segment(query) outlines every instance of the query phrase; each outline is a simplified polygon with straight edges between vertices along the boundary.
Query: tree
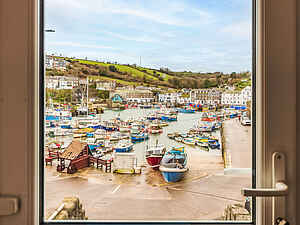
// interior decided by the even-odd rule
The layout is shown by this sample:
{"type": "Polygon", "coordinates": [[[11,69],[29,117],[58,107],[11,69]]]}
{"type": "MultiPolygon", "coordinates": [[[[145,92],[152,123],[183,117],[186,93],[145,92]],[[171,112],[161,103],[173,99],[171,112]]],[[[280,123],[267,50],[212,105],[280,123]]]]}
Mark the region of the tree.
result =
{"type": "Polygon", "coordinates": [[[107,72],[106,69],[99,69],[99,72],[98,72],[100,76],[107,76],[107,72]]]}
{"type": "Polygon", "coordinates": [[[116,67],[113,65],[109,65],[109,70],[112,72],[117,72],[118,71],[116,67]]]}
{"type": "Polygon", "coordinates": [[[145,75],[143,75],[143,82],[146,83],[147,81],[147,79],[145,75]]]}
{"type": "Polygon", "coordinates": [[[108,99],[109,97],[109,91],[105,90],[98,90],[97,98],[98,97],[101,99],[108,99]]]}
{"type": "Polygon", "coordinates": [[[204,88],[209,88],[211,85],[210,81],[207,79],[205,79],[204,84],[204,88]]]}
{"type": "Polygon", "coordinates": [[[89,71],[87,69],[83,68],[81,69],[82,73],[87,74],[85,75],[89,74],[89,71]]]}

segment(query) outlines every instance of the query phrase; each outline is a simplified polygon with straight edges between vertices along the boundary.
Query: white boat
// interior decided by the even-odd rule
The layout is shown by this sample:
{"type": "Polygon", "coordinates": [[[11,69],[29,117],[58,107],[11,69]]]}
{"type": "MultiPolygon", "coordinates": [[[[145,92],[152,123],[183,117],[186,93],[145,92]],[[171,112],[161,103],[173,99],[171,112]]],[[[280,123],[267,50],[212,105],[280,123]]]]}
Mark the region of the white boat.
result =
{"type": "Polygon", "coordinates": [[[195,145],[195,143],[196,143],[194,138],[185,138],[181,141],[185,144],[190,145],[195,145]]]}
{"type": "Polygon", "coordinates": [[[122,140],[118,142],[113,148],[115,152],[130,152],[133,148],[133,143],[129,142],[131,141],[126,140],[122,140]]]}
{"type": "Polygon", "coordinates": [[[119,127],[119,131],[122,132],[130,132],[131,127],[128,125],[122,125],[119,127]]]}
{"type": "Polygon", "coordinates": [[[158,134],[163,132],[163,130],[159,125],[159,124],[152,123],[154,124],[150,124],[148,130],[149,133],[152,134],[158,134]]]}

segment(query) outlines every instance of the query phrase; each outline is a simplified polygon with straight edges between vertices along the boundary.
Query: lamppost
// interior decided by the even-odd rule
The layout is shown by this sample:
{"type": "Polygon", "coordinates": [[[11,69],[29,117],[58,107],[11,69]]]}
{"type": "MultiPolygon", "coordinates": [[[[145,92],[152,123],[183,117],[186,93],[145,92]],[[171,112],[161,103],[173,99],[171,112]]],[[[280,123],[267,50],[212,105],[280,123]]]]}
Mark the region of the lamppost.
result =
{"type": "MultiPolygon", "coordinates": [[[[44,32],[47,33],[45,32],[49,33],[53,33],[57,32],[53,29],[45,29],[44,32]]],[[[53,102],[52,101],[51,96],[51,92],[50,94],[50,102],[53,102]]],[[[47,103],[47,98],[46,101],[47,103]]],[[[50,103],[50,104],[51,104],[52,103],[50,103]]]]}
{"type": "Polygon", "coordinates": [[[51,33],[57,32],[53,29],[46,29],[43,31],[48,32],[53,32],[51,33]]]}

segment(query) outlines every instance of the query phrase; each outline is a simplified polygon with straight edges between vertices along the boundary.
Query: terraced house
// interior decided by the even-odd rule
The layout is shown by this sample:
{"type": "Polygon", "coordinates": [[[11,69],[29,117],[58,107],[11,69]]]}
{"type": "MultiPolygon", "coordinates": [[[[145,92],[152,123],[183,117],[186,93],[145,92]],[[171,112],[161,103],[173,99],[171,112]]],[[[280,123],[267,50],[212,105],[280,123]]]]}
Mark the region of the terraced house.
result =
{"type": "Polygon", "coordinates": [[[67,67],[68,63],[66,60],[52,56],[48,55],[46,55],[45,60],[45,65],[47,69],[53,69],[62,70],[66,70],[66,65],[67,67]]]}
{"type": "Polygon", "coordinates": [[[223,93],[222,94],[221,100],[221,104],[226,105],[247,105],[247,102],[251,101],[252,95],[252,93],[251,86],[248,86],[246,87],[240,91],[227,91],[223,93]]]}
{"type": "Polygon", "coordinates": [[[121,97],[123,101],[129,102],[144,103],[149,103],[154,101],[154,93],[148,90],[144,90],[128,89],[124,89],[122,90],[116,90],[110,93],[110,96],[111,100],[115,96],[117,95],[121,97]]]}
{"type": "Polygon", "coordinates": [[[73,89],[73,88],[78,86],[80,82],[78,77],[59,76],[46,76],[45,80],[46,88],[53,89],[61,90],[62,89],[73,89]]]}
{"type": "Polygon", "coordinates": [[[222,90],[218,88],[209,88],[207,89],[194,89],[190,91],[190,99],[192,103],[198,104],[209,105],[220,104],[221,102],[222,90]]]}

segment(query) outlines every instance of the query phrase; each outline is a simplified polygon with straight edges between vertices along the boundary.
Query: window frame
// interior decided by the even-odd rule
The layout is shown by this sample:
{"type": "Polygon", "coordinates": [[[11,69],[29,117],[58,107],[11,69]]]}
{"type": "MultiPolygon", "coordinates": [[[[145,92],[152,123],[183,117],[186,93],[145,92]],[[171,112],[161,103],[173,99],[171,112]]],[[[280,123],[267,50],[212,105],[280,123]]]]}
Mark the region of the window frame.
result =
{"type": "MultiPolygon", "coordinates": [[[[20,107],[27,123],[17,128],[24,130],[25,140],[19,140],[25,147],[4,155],[22,154],[27,155],[19,165],[25,172],[28,177],[23,187],[18,188],[19,193],[12,193],[19,196],[22,201],[22,207],[17,215],[9,217],[1,217],[0,222],[4,222],[4,224],[39,224],[39,218],[38,214],[39,208],[39,192],[38,167],[40,163],[38,158],[39,130],[39,122],[37,119],[39,115],[38,105],[39,99],[38,66],[39,49],[38,44],[39,34],[38,36],[39,28],[37,25],[39,10],[38,0],[26,0],[13,7],[18,9],[14,11],[20,12],[19,8],[24,7],[20,15],[11,12],[2,14],[10,18],[15,17],[19,23],[14,23],[14,28],[21,29],[25,27],[26,31],[21,30],[18,34],[22,35],[19,38],[24,42],[25,48],[20,49],[20,53],[27,56],[22,59],[18,58],[16,64],[11,64],[21,67],[24,74],[14,74],[26,79],[24,83],[16,83],[15,86],[25,90],[25,101],[27,105],[15,103],[16,107],[20,107]],[[26,137],[28,133],[34,135],[26,137]]],[[[274,72],[274,69],[270,71],[271,64],[268,61],[273,58],[282,58],[286,57],[294,62],[296,59],[292,49],[296,49],[296,45],[293,38],[283,40],[293,42],[291,43],[285,43],[292,53],[291,55],[284,51],[280,56],[276,56],[276,51],[275,46],[269,43],[273,41],[264,34],[276,29],[286,31],[285,35],[294,35],[296,30],[294,26],[289,32],[284,29],[290,22],[294,24],[295,10],[295,1],[264,0],[258,0],[257,10],[259,26],[257,32],[258,42],[257,63],[257,84],[256,103],[259,107],[256,116],[261,123],[257,124],[256,135],[257,140],[256,144],[257,148],[257,169],[259,172],[256,181],[258,186],[267,187],[270,183],[270,165],[266,162],[270,154],[275,148],[267,146],[276,139],[276,134],[270,132],[270,121],[280,117],[279,113],[272,114],[269,110],[276,109],[273,102],[270,107],[270,94],[277,92],[270,89],[274,83],[268,84],[270,80],[269,73],[274,72]],[[286,13],[286,17],[278,21],[278,27],[266,27],[266,24],[274,18],[269,9],[271,4],[276,5],[271,9],[277,12],[282,11],[286,13]]],[[[286,106],[289,103],[294,105],[295,101],[294,87],[295,68],[289,69],[289,65],[280,64],[273,66],[283,72],[287,70],[290,80],[283,82],[292,86],[283,88],[283,96],[289,98],[281,99],[287,102],[282,105],[286,106]]],[[[257,206],[257,224],[261,225],[266,224],[271,224],[270,219],[270,200],[259,200],[257,206]]],[[[290,202],[288,213],[291,218],[290,223],[295,224],[296,210],[295,175],[288,175],[291,192],[288,198],[290,202]]],[[[290,137],[291,146],[283,146],[287,149],[279,149],[293,157],[295,152],[295,137],[290,137]]],[[[16,183],[9,180],[1,185],[1,191],[5,190],[7,192],[8,186],[16,183]]],[[[9,45],[9,50],[17,50],[11,40],[4,43],[0,43],[1,47],[5,44],[9,45]]],[[[7,87],[3,86],[4,90],[8,90],[12,78],[3,78],[4,83],[7,87]]],[[[295,171],[295,163],[292,159],[287,169],[290,171],[295,171]]],[[[4,91],[3,95],[5,100],[15,101],[14,97],[8,96],[4,91]]],[[[292,120],[296,121],[294,114],[285,112],[285,115],[293,117],[288,122],[289,126],[292,120]]],[[[9,1],[3,1],[4,9],[11,9],[9,1]]],[[[17,92],[18,98],[24,98],[24,93],[17,92]]],[[[8,148],[7,141],[1,138],[4,142],[3,146],[8,148]]],[[[289,133],[293,135],[297,132],[293,130],[289,133]]],[[[4,71],[9,72],[4,64],[4,71]]],[[[286,128],[281,123],[280,128],[286,128]]],[[[12,165],[7,167],[12,170],[12,165]]],[[[3,158],[3,160],[9,160],[9,158],[3,158]]],[[[13,121],[10,117],[6,119],[13,121]]],[[[0,12],[5,12],[1,8],[0,12]]],[[[4,100],[4,105],[8,104],[4,100]]],[[[292,125],[290,129],[295,129],[292,125]]],[[[5,173],[7,168],[3,168],[5,173]]],[[[24,175],[20,172],[20,176],[24,175]]]]}
{"type": "MultiPolygon", "coordinates": [[[[44,75],[45,71],[44,38],[44,5],[45,7],[44,0],[39,0],[39,79],[38,77],[39,85],[39,104],[38,102],[39,110],[39,157],[39,197],[39,225],[54,224],[66,224],[70,225],[81,224],[129,224],[140,224],[140,221],[126,221],[122,222],[106,221],[92,221],[90,220],[82,222],[78,222],[74,221],[68,222],[61,221],[57,222],[44,221],[44,187],[44,172],[44,116],[44,108],[45,86],[44,81],[45,83],[44,75]]],[[[252,54],[252,121],[255,121],[256,117],[256,82],[257,64],[256,60],[257,46],[256,39],[257,41],[257,31],[256,27],[258,26],[256,17],[257,13],[257,1],[261,0],[248,0],[252,2],[252,47],[251,45],[252,54]]],[[[241,224],[245,225],[250,224],[256,224],[256,207],[253,207],[252,210],[252,221],[248,222],[224,221],[186,221],[170,222],[166,221],[152,222],[144,221],[143,224],[191,224],[241,224]]],[[[256,168],[257,164],[256,157],[256,122],[252,123],[252,162],[252,188],[256,188],[256,182],[257,178],[256,173],[256,168]]],[[[256,198],[252,198],[252,204],[256,206],[256,198]]]]}

